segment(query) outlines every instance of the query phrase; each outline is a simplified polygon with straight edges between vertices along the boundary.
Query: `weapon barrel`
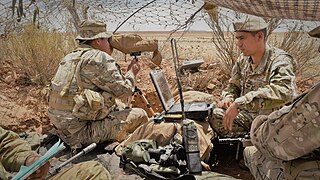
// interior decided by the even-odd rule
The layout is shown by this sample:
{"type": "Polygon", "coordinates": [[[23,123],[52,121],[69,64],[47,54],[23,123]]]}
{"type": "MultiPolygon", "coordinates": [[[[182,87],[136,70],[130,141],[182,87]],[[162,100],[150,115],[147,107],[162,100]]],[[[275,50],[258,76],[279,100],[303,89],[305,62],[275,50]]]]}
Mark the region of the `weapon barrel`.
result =
{"type": "Polygon", "coordinates": [[[83,155],[86,154],[92,150],[97,147],[96,143],[93,143],[91,144],[85,148],[80,152],[78,153],[74,156],[62,163],[57,167],[55,167],[51,170],[49,171],[49,175],[52,176],[53,176],[58,173],[61,169],[63,167],[74,160],[83,155]]]}

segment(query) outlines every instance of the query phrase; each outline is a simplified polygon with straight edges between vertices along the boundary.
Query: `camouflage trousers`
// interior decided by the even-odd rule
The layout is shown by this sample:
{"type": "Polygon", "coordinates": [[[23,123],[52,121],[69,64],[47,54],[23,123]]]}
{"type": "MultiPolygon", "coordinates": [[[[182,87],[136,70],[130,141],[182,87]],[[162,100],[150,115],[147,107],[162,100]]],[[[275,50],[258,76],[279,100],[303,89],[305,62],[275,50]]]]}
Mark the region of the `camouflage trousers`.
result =
{"type": "Polygon", "coordinates": [[[236,117],[232,126],[232,130],[231,131],[227,130],[224,129],[223,122],[223,118],[225,111],[224,109],[218,108],[214,108],[212,115],[212,116],[209,121],[209,122],[211,126],[215,131],[219,137],[228,138],[232,138],[243,137],[244,135],[249,133],[252,121],[252,115],[243,111],[239,112],[239,113],[236,117]]]}
{"type": "Polygon", "coordinates": [[[244,160],[246,165],[250,170],[251,174],[253,175],[255,179],[260,180],[268,180],[266,179],[275,180],[291,180],[295,179],[304,180],[316,180],[320,179],[320,160],[318,160],[312,155],[305,156],[294,160],[288,161],[283,161],[275,159],[270,159],[265,156],[259,151],[257,150],[255,146],[249,146],[244,149],[244,160]]]}
{"type": "Polygon", "coordinates": [[[73,180],[77,179],[96,180],[111,180],[111,176],[109,172],[103,167],[103,165],[95,161],[89,161],[77,164],[76,164],[60,173],[55,175],[55,176],[49,178],[49,180],[59,180],[66,179],[73,180]]]}
{"type": "Polygon", "coordinates": [[[131,133],[137,128],[148,121],[148,117],[146,112],[140,108],[134,108],[130,109],[126,109],[119,111],[111,112],[105,119],[92,121],[90,120],[80,120],[72,116],[70,112],[64,113],[56,111],[48,110],[48,115],[55,128],[57,135],[67,144],[73,148],[79,148],[88,145],[92,143],[101,143],[107,141],[116,141],[121,142],[131,133]]]}
{"type": "Polygon", "coordinates": [[[283,172],[282,161],[273,160],[275,161],[270,160],[264,156],[253,146],[249,146],[244,149],[243,153],[245,165],[249,168],[251,173],[254,177],[257,180],[269,180],[267,179],[273,180],[277,180],[284,179],[283,176],[283,172]]]}

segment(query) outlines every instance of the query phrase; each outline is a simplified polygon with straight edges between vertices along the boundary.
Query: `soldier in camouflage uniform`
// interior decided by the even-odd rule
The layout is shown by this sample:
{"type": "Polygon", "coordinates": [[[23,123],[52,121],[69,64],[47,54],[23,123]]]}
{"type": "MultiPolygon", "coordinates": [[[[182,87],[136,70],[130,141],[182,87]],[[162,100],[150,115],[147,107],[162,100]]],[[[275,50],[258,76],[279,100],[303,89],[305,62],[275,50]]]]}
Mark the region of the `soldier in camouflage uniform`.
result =
{"type": "MultiPolygon", "coordinates": [[[[40,156],[36,152],[31,150],[31,146],[29,145],[27,141],[20,139],[19,135],[11,131],[4,129],[0,127],[0,142],[1,140],[0,149],[0,161],[1,159],[0,168],[0,179],[7,180],[9,175],[7,171],[19,171],[20,166],[24,165],[28,166],[37,160],[40,156]]],[[[109,173],[100,163],[93,161],[89,161],[87,162],[78,164],[50,178],[51,179],[111,179],[109,173]]],[[[48,163],[44,165],[37,171],[28,178],[32,179],[44,179],[48,173],[50,164],[48,163]]]]}
{"type": "Polygon", "coordinates": [[[132,96],[135,89],[136,80],[136,76],[140,69],[138,62],[133,60],[129,66],[125,74],[121,73],[120,67],[111,56],[113,49],[109,43],[110,38],[112,35],[106,32],[106,24],[101,22],[88,20],[83,22],[80,26],[80,35],[76,38],[79,42],[79,47],[67,55],[61,62],[51,84],[51,89],[49,103],[48,115],[55,128],[57,135],[67,144],[73,148],[79,148],[94,143],[100,143],[106,141],[122,141],[126,136],[148,120],[147,114],[143,109],[137,108],[124,109],[119,106],[118,100],[132,96]]]}
{"type": "Polygon", "coordinates": [[[277,109],[281,108],[285,103],[290,102],[297,93],[294,70],[296,63],[292,56],[280,49],[269,46],[266,42],[266,29],[268,25],[262,18],[249,15],[248,17],[241,19],[233,24],[237,41],[237,45],[242,53],[233,67],[228,87],[222,93],[222,101],[218,102],[217,107],[213,111],[213,118],[209,121],[212,127],[220,137],[237,137],[242,136],[247,132],[249,132],[252,121],[257,115],[268,114],[277,109]]]}
{"type": "MultiPolygon", "coordinates": [[[[309,179],[320,179],[320,108],[320,81],[317,84],[294,100],[292,104],[272,113],[267,116],[265,115],[259,116],[253,121],[250,134],[251,136],[251,140],[254,146],[249,146],[244,149],[244,154],[245,162],[255,179],[309,179]]],[[[320,26],[310,32],[309,34],[314,37],[320,38],[320,26]]],[[[320,52],[320,47],[318,51],[320,52]]]]}

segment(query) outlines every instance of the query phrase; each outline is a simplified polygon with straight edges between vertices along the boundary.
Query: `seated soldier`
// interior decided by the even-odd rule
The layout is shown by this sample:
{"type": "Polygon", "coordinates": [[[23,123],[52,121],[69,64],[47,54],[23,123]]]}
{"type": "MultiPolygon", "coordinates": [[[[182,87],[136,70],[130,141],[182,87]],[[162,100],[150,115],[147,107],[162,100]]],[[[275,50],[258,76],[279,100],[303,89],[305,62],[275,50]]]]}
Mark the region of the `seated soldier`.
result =
{"type": "MultiPolygon", "coordinates": [[[[27,141],[20,139],[19,135],[11,131],[4,129],[0,127],[0,138],[1,142],[0,147],[0,157],[1,161],[0,166],[0,179],[4,180],[8,179],[8,171],[18,171],[21,165],[30,166],[34,162],[42,156],[31,150],[31,147],[27,141]]],[[[100,163],[93,161],[87,161],[89,162],[80,163],[73,166],[57,174],[49,179],[108,179],[112,179],[109,173],[100,163]]],[[[49,162],[44,165],[38,170],[29,177],[29,179],[45,179],[48,173],[50,165],[49,162]]]]}
{"type": "Polygon", "coordinates": [[[297,94],[294,71],[296,63],[292,56],[280,49],[268,45],[266,41],[266,30],[268,25],[262,18],[249,15],[248,17],[240,20],[233,24],[237,41],[236,44],[242,53],[233,67],[228,87],[222,93],[223,100],[217,103],[217,107],[213,111],[213,118],[209,121],[211,126],[217,133],[221,137],[240,137],[249,132],[252,121],[257,115],[268,114],[277,109],[279,109],[285,104],[291,101],[297,94]]]}
{"type": "MultiPolygon", "coordinates": [[[[320,179],[320,125],[320,82],[319,82],[305,93],[295,99],[292,104],[272,113],[267,116],[265,115],[259,116],[253,121],[250,134],[252,143],[255,146],[249,146],[244,149],[244,157],[246,165],[250,170],[255,179],[320,179]]],[[[320,26],[308,33],[312,36],[320,39],[320,26]]],[[[320,53],[320,48],[318,50],[320,53]]]]}
{"type": "Polygon", "coordinates": [[[119,99],[131,97],[135,89],[136,81],[136,76],[140,70],[139,61],[132,61],[128,67],[127,72],[123,74],[118,64],[111,56],[113,49],[109,42],[112,35],[106,32],[106,24],[98,21],[86,20],[80,26],[80,35],[76,38],[79,42],[79,47],[67,55],[61,62],[55,75],[52,79],[48,113],[50,120],[54,126],[57,134],[65,143],[74,149],[94,143],[101,143],[107,141],[122,141],[126,136],[134,131],[140,125],[148,121],[147,113],[142,108],[132,108],[124,109],[118,106],[117,99],[119,99]]]}

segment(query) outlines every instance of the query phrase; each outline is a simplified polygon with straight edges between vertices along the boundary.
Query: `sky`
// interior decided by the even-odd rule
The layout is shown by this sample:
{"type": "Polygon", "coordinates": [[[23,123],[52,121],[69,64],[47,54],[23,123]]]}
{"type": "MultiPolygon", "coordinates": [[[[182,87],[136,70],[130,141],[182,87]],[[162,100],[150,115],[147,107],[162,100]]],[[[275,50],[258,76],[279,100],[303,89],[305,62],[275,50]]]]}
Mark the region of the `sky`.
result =
{"type": "MultiPolygon", "coordinates": [[[[131,26],[127,23],[126,23],[120,27],[117,31],[168,31],[175,30],[176,27],[174,26],[168,26],[166,27],[158,25],[153,24],[145,25],[137,25],[134,27],[131,26]]],[[[202,21],[197,21],[192,24],[189,31],[212,31],[208,25],[204,20],[200,20],[202,21]]],[[[118,24],[116,23],[108,23],[108,28],[110,31],[114,31],[117,27],[118,24]]]]}

